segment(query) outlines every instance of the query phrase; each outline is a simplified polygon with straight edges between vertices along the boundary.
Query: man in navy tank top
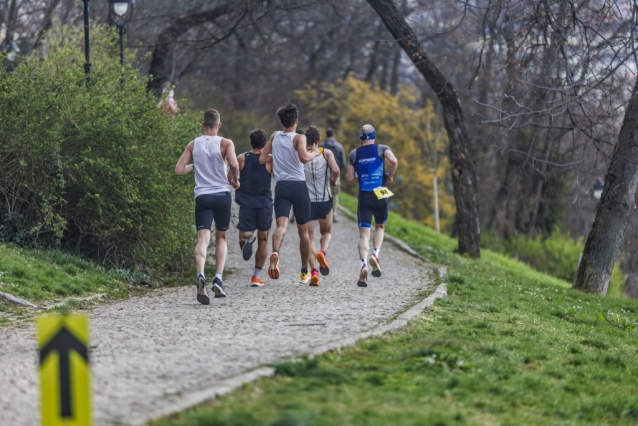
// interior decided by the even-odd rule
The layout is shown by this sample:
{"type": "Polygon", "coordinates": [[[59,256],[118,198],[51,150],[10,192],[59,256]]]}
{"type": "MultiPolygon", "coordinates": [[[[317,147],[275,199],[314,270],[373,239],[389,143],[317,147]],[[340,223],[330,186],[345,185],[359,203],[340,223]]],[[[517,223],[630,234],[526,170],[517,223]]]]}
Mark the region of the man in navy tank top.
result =
{"type": "Polygon", "coordinates": [[[273,235],[272,242],[273,253],[271,254],[268,272],[271,279],[278,279],[280,274],[279,267],[280,256],[279,251],[287,229],[291,207],[295,215],[300,241],[301,269],[300,282],[306,284],[310,281],[310,273],[308,269],[310,253],[310,245],[307,224],[310,219],[310,198],[306,185],[303,165],[311,161],[320,154],[316,147],[308,152],[306,148],[306,138],[304,134],[297,134],[298,112],[296,105],[288,104],[276,111],[284,130],[274,132],[260,154],[260,163],[265,164],[272,160],[274,176],[276,181],[274,206],[277,228],[273,235]]]}
{"type": "Polygon", "coordinates": [[[369,259],[373,277],[381,277],[379,254],[383,240],[385,226],[388,216],[388,199],[383,197],[386,182],[392,183],[399,162],[388,146],[375,144],[376,134],[373,126],[366,124],[361,129],[360,134],[361,146],[352,151],[349,156],[347,175],[347,181],[351,182],[358,177],[359,183],[358,208],[357,213],[360,236],[358,246],[359,253],[361,260],[361,267],[357,285],[361,287],[367,287],[368,269],[368,258],[371,222],[373,217],[375,221],[375,231],[373,239],[373,252],[369,259]],[[387,173],[384,160],[388,160],[389,165],[387,173]]]}
{"type": "MultiPolygon", "coordinates": [[[[239,232],[239,241],[244,260],[249,260],[253,251],[252,246],[256,239],[258,243],[255,258],[254,272],[250,283],[252,287],[260,287],[264,285],[264,281],[259,277],[267,257],[267,244],[272,222],[273,206],[271,187],[272,161],[261,165],[259,159],[261,152],[267,141],[267,135],[263,129],[255,129],[250,134],[250,142],[253,149],[238,156],[241,186],[235,193],[235,201],[240,207],[237,228],[239,232]],[[255,229],[257,233],[257,239],[254,234],[255,229]]],[[[233,179],[229,172],[228,179],[233,179]]]]}
{"type": "Polygon", "coordinates": [[[227,252],[227,231],[229,227],[231,214],[231,186],[236,189],[240,188],[238,163],[233,142],[217,135],[222,125],[218,111],[209,108],[204,114],[203,124],[204,134],[189,143],[179,160],[175,168],[175,173],[180,176],[194,171],[195,177],[195,218],[197,233],[197,244],[195,250],[195,259],[197,270],[197,300],[207,306],[210,302],[204,270],[213,220],[216,228],[216,274],[213,282],[212,289],[216,298],[226,296],[222,282],[222,278],[227,252]],[[226,160],[230,168],[231,179],[228,180],[226,160]]]}

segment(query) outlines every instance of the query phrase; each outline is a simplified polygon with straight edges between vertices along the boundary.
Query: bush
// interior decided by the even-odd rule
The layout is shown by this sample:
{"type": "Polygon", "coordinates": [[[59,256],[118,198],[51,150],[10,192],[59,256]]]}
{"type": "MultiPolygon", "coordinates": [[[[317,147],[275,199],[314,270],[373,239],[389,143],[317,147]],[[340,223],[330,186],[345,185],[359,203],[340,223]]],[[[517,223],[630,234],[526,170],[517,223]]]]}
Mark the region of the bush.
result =
{"type": "MultiPolygon", "coordinates": [[[[582,238],[575,240],[561,233],[557,228],[548,236],[537,235],[531,238],[523,235],[519,235],[509,240],[501,239],[493,231],[482,234],[481,239],[482,246],[498,252],[512,256],[530,265],[538,270],[571,283],[576,273],[579,258],[583,251],[584,245],[582,238]]],[[[618,296],[622,295],[621,289],[624,279],[618,263],[615,263],[607,295],[618,296]]]]}
{"type": "Polygon", "coordinates": [[[192,179],[177,178],[173,173],[174,166],[186,143],[199,133],[198,122],[183,115],[170,119],[162,115],[154,98],[145,91],[146,82],[135,69],[124,69],[126,81],[123,85],[111,28],[99,26],[92,30],[94,66],[90,84],[86,87],[83,65],[81,29],[64,29],[50,36],[45,59],[36,52],[11,73],[0,72],[0,156],[3,165],[0,171],[0,241],[34,247],[64,244],[95,256],[117,267],[158,268],[181,268],[192,248],[192,179]]]}

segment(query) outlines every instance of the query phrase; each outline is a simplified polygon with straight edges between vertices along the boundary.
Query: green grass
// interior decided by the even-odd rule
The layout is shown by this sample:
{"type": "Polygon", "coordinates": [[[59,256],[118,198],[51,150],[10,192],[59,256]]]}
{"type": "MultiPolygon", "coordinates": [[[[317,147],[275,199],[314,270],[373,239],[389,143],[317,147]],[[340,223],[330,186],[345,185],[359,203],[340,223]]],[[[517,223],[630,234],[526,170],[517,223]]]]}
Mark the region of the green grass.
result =
{"type": "MultiPolygon", "coordinates": [[[[121,276],[119,272],[108,272],[91,263],[59,251],[51,250],[30,250],[17,248],[9,244],[0,244],[0,291],[9,293],[34,303],[72,297],[80,297],[96,293],[103,293],[114,299],[119,299],[127,296],[132,289],[121,276]]],[[[6,305],[0,304],[0,309],[6,309],[6,305]]]]}
{"type": "MultiPolygon", "coordinates": [[[[200,406],[152,424],[157,425],[475,425],[631,425],[638,423],[636,332],[638,328],[638,302],[626,299],[596,296],[575,291],[565,282],[534,271],[526,265],[484,249],[481,260],[472,260],[454,254],[456,242],[429,229],[390,214],[388,230],[431,260],[448,266],[448,298],[438,300],[428,315],[419,317],[404,331],[366,340],[343,351],[333,351],[311,360],[293,360],[276,365],[277,376],[260,380],[214,402],[200,406]]],[[[344,195],[341,203],[352,210],[355,200],[344,195]]]]}

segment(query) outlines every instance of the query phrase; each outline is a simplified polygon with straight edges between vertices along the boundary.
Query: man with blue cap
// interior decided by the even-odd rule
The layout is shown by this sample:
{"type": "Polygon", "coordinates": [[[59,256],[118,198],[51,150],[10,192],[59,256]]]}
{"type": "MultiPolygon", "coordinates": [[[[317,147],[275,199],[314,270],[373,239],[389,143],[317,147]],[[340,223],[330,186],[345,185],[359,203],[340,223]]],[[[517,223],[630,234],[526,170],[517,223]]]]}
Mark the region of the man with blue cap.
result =
{"type": "Polygon", "coordinates": [[[361,268],[357,285],[361,287],[367,287],[369,246],[371,222],[373,217],[375,221],[375,231],[373,239],[373,252],[369,260],[373,277],[381,277],[381,268],[379,258],[380,249],[383,241],[385,225],[388,217],[388,197],[393,194],[385,187],[386,183],[392,183],[398,164],[398,160],[387,145],[375,145],[376,135],[373,125],[366,124],[361,129],[360,134],[361,146],[352,151],[349,156],[347,175],[347,181],[352,182],[357,176],[359,181],[359,187],[357,215],[360,234],[358,248],[361,261],[361,268]],[[386,169],[384,160],[388,160],[388,172],[386,169]]]}

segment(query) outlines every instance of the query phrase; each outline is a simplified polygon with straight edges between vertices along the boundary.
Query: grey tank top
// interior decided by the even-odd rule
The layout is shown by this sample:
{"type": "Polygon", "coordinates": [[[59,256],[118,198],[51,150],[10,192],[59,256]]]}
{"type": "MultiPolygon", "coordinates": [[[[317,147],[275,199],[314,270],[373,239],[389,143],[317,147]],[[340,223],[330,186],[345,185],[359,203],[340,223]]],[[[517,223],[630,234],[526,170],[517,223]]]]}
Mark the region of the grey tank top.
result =
{"type": "Polygon", "coordinates": [[[212,194],[226,192],[230,192],[231,188],[227,176],[227,167],[222,155],[220,147],[222,138],[218,136],[201,136],[194,140],[193,153],[195,180],[195,198],[204,194],[212,194]]]}
{"type": "Polygon", "coordinates": [[[294,132],[285,133],[281,131],[277,131],[272,144],[273,166],[273,170],[276,182],[285,181],[305,181],[305,177],[303,165],[299,159],[298,155],[293,146],[293,139],[297,134],[294,132]]]}
{"type": "Polygon", "coordinates": [[[327,160],[323,154],[323,148],[320,149],[322,155],[315,157],[311,162],[304,164],[304,169],[306,184],[308,189],[311,202],[318,202],[327,201],[332,198],[329,182],[330,169],[329,169],[327,160]]]}

